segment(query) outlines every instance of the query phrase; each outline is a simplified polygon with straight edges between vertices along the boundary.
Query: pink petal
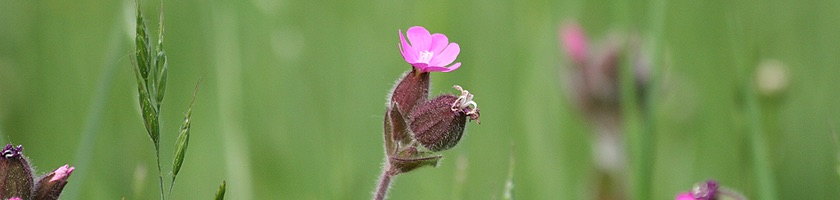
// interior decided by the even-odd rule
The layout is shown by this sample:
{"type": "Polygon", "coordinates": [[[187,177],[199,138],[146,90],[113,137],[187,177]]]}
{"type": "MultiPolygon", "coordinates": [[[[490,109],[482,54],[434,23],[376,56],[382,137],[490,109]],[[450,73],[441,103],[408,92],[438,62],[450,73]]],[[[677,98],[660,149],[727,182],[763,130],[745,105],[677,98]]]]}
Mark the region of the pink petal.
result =
{"type": "Polygon", "coordinates": [[[429,63],[432,66],[445,66],[451,64],[457,57],[460,52],[460,48],[458,44],[456,43],[451,43],[439,54],[435,55],[429,63]]]}
{"type": "Polygon", "coordinates": [[[407,33],[408,39],[415,51],[416,52],[424,51],[428,51],[431,44],[431,35],[428,30],[420,26],[415,26],[408,29],[407,33]]]}
{"type": "Polygon", "coordinates": [[[461,66],[461,62],[459,62],[454,64],[450,66],[449,66],[447,71],[442,71],[444,72],[448,72],[453,71],[457,69],[461,66]]]}
{"type": "Polygon", "coordinates": [[[421,71],[424,71],[429,67],[428,64],[424,63],[411,63],[411,65],[421,71]]]}
{"type": "Polygon", "coordinates": [[[438,55],[448,44],[448,39],[445,35],[438,33],[431,35],[431,42],[430,51],[434,53],[434,55],[438,55]]]}
{"type": "Polygon", "coordinates": [[[695,199],[690,192],[685,192],[687,193],[682,193],[677,195],[675,199],[676,200],[695,200],[695,199]]]}
{"type": "Polygon", "coordinates": [[[401,53],[404,58],[408,63],[412,63],[416,61],[416,54],[413,48],[406,41],[404,36],[401,31],[402,30],[399,30],[399,34],[401,42],[400,47],[401,53]]]}
{"type": "Polygon", "coordinates": [[[449,67],[430,66],[423,68],[424,72],[450,72],[455,70],[461,66],[461,64],[462,63],[458,62],[449,67]]]}

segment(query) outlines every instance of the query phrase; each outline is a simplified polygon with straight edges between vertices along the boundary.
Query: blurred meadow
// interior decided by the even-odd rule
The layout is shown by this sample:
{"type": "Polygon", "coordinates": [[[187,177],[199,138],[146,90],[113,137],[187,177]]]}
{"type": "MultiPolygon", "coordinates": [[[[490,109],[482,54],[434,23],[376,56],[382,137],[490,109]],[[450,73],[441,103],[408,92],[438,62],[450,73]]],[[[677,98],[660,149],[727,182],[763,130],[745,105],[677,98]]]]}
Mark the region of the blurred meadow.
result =
{"type": "MultiPolygon", "coordinates": [[[[170,71],[166,97],[162,106],[161,160],[167,172],[178,129],[197,81],[202,80],[192,115],[192,137],[185,161],[170,199],[211,199],[222,180],[227,180],[227,199],[369,199],[383,162],[382,122],[387,92],[408,66],[399,53],[397,31],[420,25],[461,45],[461,69],[448,73],[433,73],[431,95],[458,92],[450,88],[457,83],[475,94],[483,114],[481,126],[471,122],[459,146],[442,153],[445,157],[437,168],[425,168],[396,177],[389,199],[501,199],[513,153],[514,194],[517,199],[592,199],[594,192],[593,129],[565,91],[564,68],[571,67],[558,37],[558,28],[573,20],[581,25],[592,42],[604,41],[610,34],[638,35],[655,59],[650,123],[627,117],[624,134],[650,134],[650,176],[646,177],[652,199],[668,199],[710,178],[755,200],[767,195],[782,199],[840,199],[840,151],[836,135],[840,127],[840,83],[835,76],[840,75],[840,1],[747,0],[729,1],[540,1],[313,1],[291,0],[203,1],[164,1],[166,45],[170,71]],[[777,95],[761,95],[752,85],[756,66],[767,60],[778,60],[786,69],[787,87],[777,95]],[[769,169],[771,195],[762,189],[756,168],[769,169]],[[755,166],[756,143],[767,159],[766,166],[755,166]],[[754,141],[757,132],[764,141],[754,141]]],[[[62,195],[62,199],[155,199],[159,195],[153,148],[140,116],[131,55],[134,45],[134,1],[0,0],[0,142],[21,144],[41,173],[66,163],[77,167],[62,195]]],[[[140,1],[152,32],[156,36],[160,1],[140,1]]]]}

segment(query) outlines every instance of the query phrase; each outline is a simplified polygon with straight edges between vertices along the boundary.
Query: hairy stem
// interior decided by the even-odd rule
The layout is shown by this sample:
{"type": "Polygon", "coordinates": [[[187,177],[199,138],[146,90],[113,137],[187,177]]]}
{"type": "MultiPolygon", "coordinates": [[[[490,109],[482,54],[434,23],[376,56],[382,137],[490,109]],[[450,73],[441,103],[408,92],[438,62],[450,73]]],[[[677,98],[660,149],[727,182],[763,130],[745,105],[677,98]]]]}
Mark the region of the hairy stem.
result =
{"type": "Polygon", "coordinates": [[[393,177],[397,175],[397,174],[392,168],[389,162],[387,164],[380,177],[375,191],[374,200],[384,200],[386,197],[387,193],[390,188],[391,181],[393,177]]]}

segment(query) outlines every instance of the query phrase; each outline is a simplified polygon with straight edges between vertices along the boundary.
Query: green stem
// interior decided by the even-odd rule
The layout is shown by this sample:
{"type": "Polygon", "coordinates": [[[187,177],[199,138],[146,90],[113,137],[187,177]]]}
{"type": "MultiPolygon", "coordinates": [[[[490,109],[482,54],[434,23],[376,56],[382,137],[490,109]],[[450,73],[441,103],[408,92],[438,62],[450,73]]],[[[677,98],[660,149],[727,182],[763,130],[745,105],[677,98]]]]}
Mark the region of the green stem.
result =
{"type": "MultiPolygon", "coordinates": [[[[774,178],[772,174],[770,158],[769,158],[766,140],[762,126],[761,117],[761,111],[759,107],[757,98],[753,89],[751,82],[752,79],[748,78],[743,78],[746,83],[743,86],[746,109],[750,132],[749,136],[752,153],[753,171],[758,183],[758,192],[756,195],[757,199],[775,200],[775,187],[774,178]]],[[[745,77],[750,77],[746,74],[741,74],[745,77]]]]}
{"type": "Polygon", "coordinates": [[[165,198],[165,193],[164,186],[163,175],[161,167],[159,145],[157,142],[155,145],[155,152],[157,164],[157,166],[159,173],[159,181],[161,197],[161,200],[164,200],[165,198]]]}
{"type": "MultiPolygon", "coordinates": [[[[746,91],[744,92],[746,101],[747,117],[749,121],[750,136],[749,136],[753,159],[754,174],[758,182],[758,194],[756,195],[757,199],[776,200],[774,178],[772,174],[770,158],[769,157],[766,141],[760,117],[762,116],[754,91],[749,87],[744,87],[746,91]]],[[[751,86],[748,81],[747,86],[751,86]]]]}
{"type": "Polygon", "coordinates": [[[238,191],[231,194],[230,199],[253,199],[251,171],[248,141],[241,121],[243,112],[241,108],[242,103],[242,63],[241,59],[238,33],[240,28],[234,6],[230,5],[221,4],[211,7],[213,15],[211,19],[214,25],[213,33],[216,33],[211,42],[214,46],[215,52],[214,56],[216,65],[218,97],[218,111],[221,117],[219,125],[221,129],[223,142],[223,156],[226,168],[226,175],[231,183],[231,191],[238,191]]]}
{"type": "MultiPolygon", "coordinates": [[[[664,42],[663,36],[665,23],[666,0],[656,0],[651,3],[650,16],[650,38],[646,39],[651,48],[650,54],[649,79],[647,85],[643,86],[647,92],[644,94],[643,99],[636,99],[635,96],[629,97],[625,96],[625,99],[633,99],[627,104],[641,105],[641,108],[635,109],[625,109],[632,111],[639,111],[641,120],[640,124],[641,129],[631,136],[631,141],[635,146],[635,151],[633,164],[634,172],[631,176],[633,181],[632,199],[641,200],[652,199],[652,180],[655,163],[656,130],[655,117],[655,97],[659,96],[657,90],[660,76],[658,72],[660,67],[663,66],[664,42]],[[636,104],[639,100],[641,104],[636,104]]],[[[632,87],[629,89],[623,91],[634,91],[635,82],[630,82],[635,80],[633,67],[636,65],[631,57],[628,61],[624,71],[624,78],[629,80],[623,81],[624,87],[632,87]]],[[[639,47],[639,52],[630,52],[640,54],[643,49],[639,47]]],[[[626,95],[634,95],[637,93],[634,92],[626,95]]],[[[629,113],[624,116],[634,114],[629,113]]]]}

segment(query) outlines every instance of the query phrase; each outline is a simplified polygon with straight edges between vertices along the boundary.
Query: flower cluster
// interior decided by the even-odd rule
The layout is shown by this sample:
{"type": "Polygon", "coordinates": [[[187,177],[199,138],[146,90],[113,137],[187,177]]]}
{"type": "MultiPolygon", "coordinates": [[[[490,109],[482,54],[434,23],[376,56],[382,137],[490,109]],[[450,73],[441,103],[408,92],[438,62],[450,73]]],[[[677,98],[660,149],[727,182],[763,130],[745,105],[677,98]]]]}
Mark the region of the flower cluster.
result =
{"type": "Polygon", "coordinates": [[[33,177],[34,171],[28,160],[22,153],[23,147],[19,145],[14,147],[12,144],[7,144],[0,153],[0,199],[31,200],[29,199],[44,200],[54,200],[58,198],[67,182],[67,180],[75,168],[68,165],[62,166],[55,170],[37,178],[33,177]]]}

